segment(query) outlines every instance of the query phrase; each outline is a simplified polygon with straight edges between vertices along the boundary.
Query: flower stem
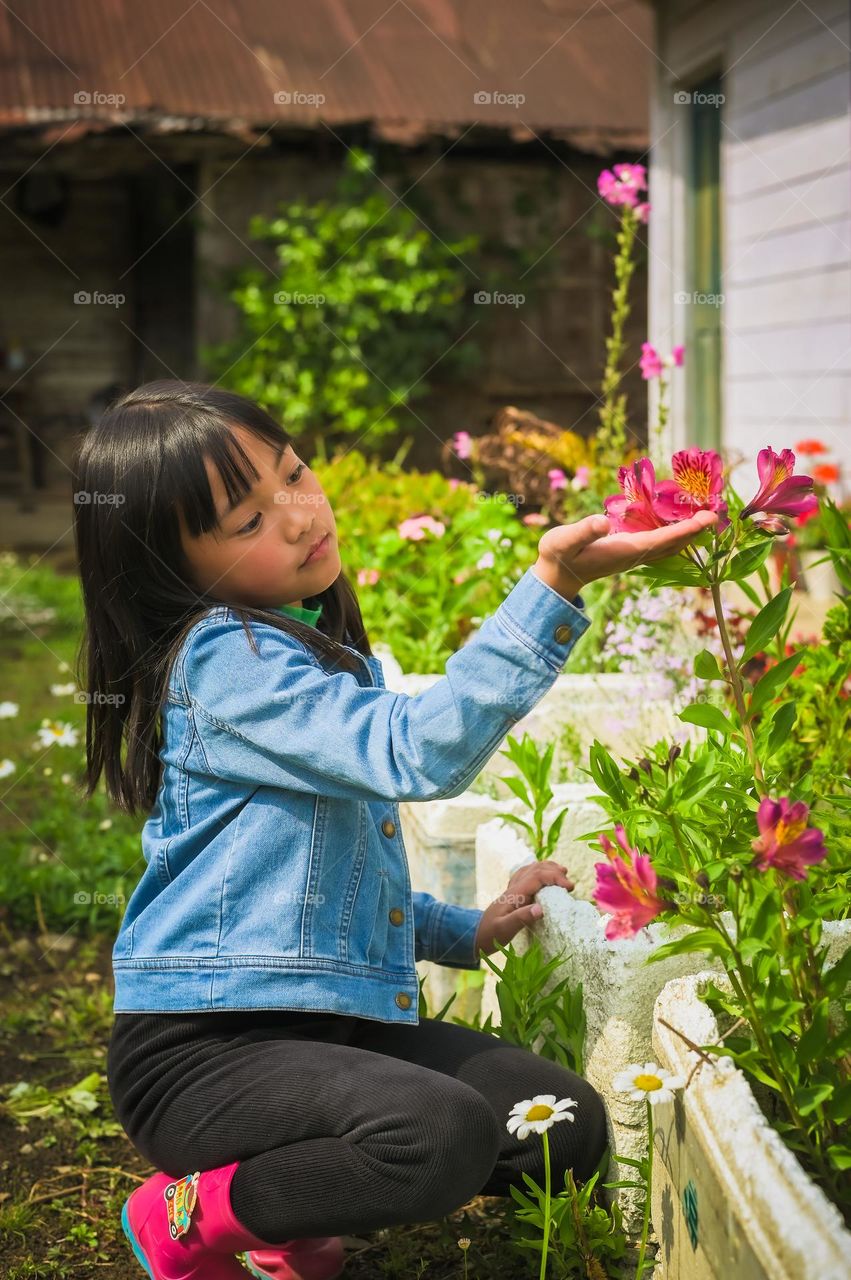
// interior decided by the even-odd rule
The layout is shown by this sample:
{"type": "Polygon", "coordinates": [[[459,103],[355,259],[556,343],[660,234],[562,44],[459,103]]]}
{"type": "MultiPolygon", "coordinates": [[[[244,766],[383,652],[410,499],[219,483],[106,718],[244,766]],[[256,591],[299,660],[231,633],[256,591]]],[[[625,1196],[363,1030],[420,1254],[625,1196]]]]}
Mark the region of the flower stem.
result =
{"type": "Polygon", "coordinates": [[[742,678],[733,653],[722,605],[720,583],[714,579],[711,583],[711,590],[717,622],[728,668],[730,683],[741,722],[743,735],[754,773],[758,792],[762,798],[768,793],[761,764],[756,753],[752,728],[748,719],[747,709],[745,705],[742,678]]]}
{"type": "Polygon", "coordinates": [[[546,1130],[542,1134],[544,1155],[545,1175],[545,1218],[540,1271],[540,1280],[545,1280],[547,1264],[547,1258],[550,1228],[551,1206],[551,1185],[550,1162],[548,1143],[548,1136],[546,1130]]]}
{"type": "Polygon", "coordinates": [[[646,1196],[644,1209],[642,1229],[636,1273],[636,1280],[641,1280],[643,1271],[650,1220],[652,1183],[653,1143],[653,1124],[652,1107],[649,1101],[646,1101],[648,1136],[648,1148],[646,1186],[646,1196]]]}

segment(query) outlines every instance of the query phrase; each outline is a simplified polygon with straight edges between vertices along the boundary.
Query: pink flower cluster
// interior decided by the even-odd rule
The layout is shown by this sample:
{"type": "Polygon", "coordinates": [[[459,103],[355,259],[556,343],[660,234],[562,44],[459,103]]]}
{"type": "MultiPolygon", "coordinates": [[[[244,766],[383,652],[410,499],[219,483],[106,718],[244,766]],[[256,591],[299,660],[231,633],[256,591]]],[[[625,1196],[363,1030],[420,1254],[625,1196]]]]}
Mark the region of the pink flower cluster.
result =
{"type": "Polygon", "coordinates": [[[407,518],[398,527],[398,534],[404,539],[416,541],[422,540],[428,532],[437,537],[442,537],[445,532],[445,523],[435,520],[430,514],[407,518]]]}
{"type": "MultiPolygon", "coordinates": [[[[723,471],[721,457],[714,451],[692,447],[674,454],[672,460],[673,479],[657,481],[653,464],[648,458],[639,459],[630,466],[621,466],[617,472],[621,493],[607,497],[604,502],[605,513],[611,519],[611,532],[646,530],[661,527],[690,518],[696,511],[704,509],[719,512],[716,528],[720,532],[730,524],[723,495],[723,471]]],[[[777,454],[770,446],[760,450],[757,461],[760,489],[740,513],[743,518],[762,512],[763,518],[756,522],[767,533],[785,533],[789,530],[779,517],[801,515],[818,507],[818,499],[812,491],[813,481],[810,476],[793,475],[795,456],[788,448],[777,454]]]]}
{"type": "Polygon", "coordinates": [[[612,206],[626,206],[634,209],[640,221],[647,222],[651,206],[640,198],[641,193],[647,189],[646,172],[645,166],[638,164],[619,164],[614,166],[613,170],[605,169],[598,175],[598,194],[612,206]]]}
{"type": "MultiPolygon", "coordinates": [[[[598,837],[609,862],[595,864],[596,885],[593,897],[597,907],[612,916],[605,928],[605,937],[610,940],[633,936],[670,906],[661,895],[658,877],[649,857],[630,847],[623,824],[615,824],[614,832],[620,854],[605,834],[598,837]]],[[[803,801],[791,802],[787,796],[775,801],[765,796],[760,804],[756,819],[760,834],[751,842],[755,853],[754,864],[760,872],[771,869],[799,881],[805,880],[807,867],[822,862],[827,855],[822,830],[808,827],[809,808],[803,801]]]]}
{"type": "Polygon", "coordinates": [[[681,344],[673,347],[669,357],[665,358],[661,357],[654,346],[648,342],[643,342],[642,347],[642,354],[639,363],[643,378],[647,380],[656,377],[660,377],[665,367],[679,367],[683,365],[685,347],[681,344]]]}

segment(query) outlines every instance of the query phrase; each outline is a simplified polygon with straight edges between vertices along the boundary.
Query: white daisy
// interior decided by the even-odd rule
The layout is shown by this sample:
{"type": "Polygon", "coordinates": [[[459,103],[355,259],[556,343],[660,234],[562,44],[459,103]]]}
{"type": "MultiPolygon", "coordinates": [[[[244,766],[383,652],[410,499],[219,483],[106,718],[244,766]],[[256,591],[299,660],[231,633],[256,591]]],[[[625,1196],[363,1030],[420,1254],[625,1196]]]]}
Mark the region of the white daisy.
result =
{"type": "Polygon", "coordinates": [[[77,729],[69,723],[65,723],[44,719],[38,731],[38,738],[34,744],[34,749],[42,749],[54,744],[62,746],[77,746],[79,739],[79,735],[77,729]]]}
{"type": "Polygon", "coordinates": [[[516,1132],[519,1139],[524,1139],[532,1132],[541,1134],[547,1131],[553,1123],[563,1120],[575,1121],[569,1109],[578,1105],[575,1100],[568,1098],[557,1101],[554,1094],[536,1096],[515,1104],[511,1111],[507,1126],[510,1133],[516,1132]]]}
{"type": "Polygon", "coordinates": [[[19,710],[19,704],[9,701],[0,702],[0,718],[11,718],[17,715],[19,710]]]}
{"type": "Polygon", "coordinates": [[[0,779],[11,775],[15,771],[16,766],[12,760],[8,759],[0,760],[0,779]]]}
{"type": "Polygon", "coordinates": [[[643,1065],[634,1063],[617,1073],[612,1082],[612,1087],[615,1091],[626,1093],[631,1100],[649,1102],[653,1105],[673,1100],[675,1090],[683,1088],[686,1082],[683,1077],[672,1073],[652,1062],[647,1062],[643,1065]]]}
{"type": "Polygon", "coordinates": [[[53,696],[66,696],[74,693],[77,687],[75,682],[60,684],[50,684],[50,691],[53,696]]]}

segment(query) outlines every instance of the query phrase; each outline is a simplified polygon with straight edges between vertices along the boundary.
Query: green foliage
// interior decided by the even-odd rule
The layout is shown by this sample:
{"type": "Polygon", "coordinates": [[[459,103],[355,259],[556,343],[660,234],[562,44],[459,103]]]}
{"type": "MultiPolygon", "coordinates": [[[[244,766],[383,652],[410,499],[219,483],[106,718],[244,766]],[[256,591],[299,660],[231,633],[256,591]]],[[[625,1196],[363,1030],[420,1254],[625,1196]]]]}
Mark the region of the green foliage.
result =
{"type": "MultiPolygon", "coordinates": [[[[599,1170],[581,1187],[577,1187],[571,1169],[564,1173],[564,1189],[551,1197],[549,1208],[551,1221],[548,1257],[553,1263],[555,1275],[570,1280],[579,1276],[595,1280],[604,1280],[610,1273],[608,1268],[624,1261],[627,1251],[627,1239],[623,1229],[620,1209],[616,1203],[607,1209],[600,1201],[597,1186],[599,1170]]],[[[529,1195],[512,1185],[510,1193],[517,1206],[515,1212],[518,1221],[543,1233],[546,1208],[545,1192],[525,1171],[522,1178],[529,1190],[529,1195]]],[[[518,1234],[516,1247],[541,1254],[541,1238],[522,1236],[518,1234]]]]}
{"type": "Polygon", "coordinates": [[[561,828],[569,810],[568,805],[561,809],[545,832],[544,827],[544,814],[554,795],[549,780],[556,743],[552,740],[543,750],[529,733],[525,733],[521,742],[509,733],[507,737],[508,748],[500,751],[516,765],[520,775],[501,775],[501,779],[512,792],[530,811],[531,822],[508,812],[501,812],[495,815],[504,821],[517,825],[528,834],[535,857],[539,860],[548,859],[555,849],[561,828]]]}
{"type": "Polygon", "coordinates": [[[345,170],[333,200],[281,205],[276,217],[253,216],[249,228],[251,236],[272,246],[276,262],[274,272],[253,267],[242,269],[230,294],[240,311],[240,327],[234,341],[204,351],[212,375],[224,385],[252,398],[278,416],[295,437],[307,430],[317,433],[370,434],[373,445],[412,419],[397,412],[429,389],[424,373],[440,362],[441,378],[476,354],[468,339],[453,348],[462,334],[462,313],[467,274],[462,256],[478,246],[478,236],[447,242],[428,229],[374,172],[373,157],[356,148],[347,153],[345,170]]]}

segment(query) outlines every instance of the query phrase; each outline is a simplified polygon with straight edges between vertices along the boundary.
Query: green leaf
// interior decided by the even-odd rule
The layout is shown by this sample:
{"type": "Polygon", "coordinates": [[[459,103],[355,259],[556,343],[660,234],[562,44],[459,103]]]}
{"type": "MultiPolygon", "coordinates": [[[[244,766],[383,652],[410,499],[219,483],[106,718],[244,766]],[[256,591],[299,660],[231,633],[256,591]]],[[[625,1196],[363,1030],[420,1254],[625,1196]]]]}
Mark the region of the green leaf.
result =
{"type": "Polygon", "coordinates": [[[727,953],[727,946],[721,937],[713,931],[708,929],[697,929],[679,939],[674,940],[659,947],[648,957],[648,963],[657,962],[674,955],[696,952],[702,952],[723,956],[727,953]]]}
{"type": "Polygon", "coordinates": [[[719,708],[709,703],[691,703],[678,713],[678,718],[687,723],[691,723],[721,732],[726,736],[732,732],[732,726],[729,720],[719,708]]]}
{"type": "Polygon", "coordinates": [[[744,649],[740,662],[745,662],[759,652],[764,651],[783,625],[790,601],[793,588],[789,585],[768,602],[752,622],[748,632],[744,649]]]}
{"type": "Polygon", "coordinates": [[[695,675],[702,679],[709,680],[723,680],[725,676],[719,666],[717,657],[707,649],[702,649],[694,658],[694,669],[695,675]]]}
{"type": "Polygon", "coordinates": [[[796,652],[768,669],[763,675],[755,687],[750,699],[749,708],[749,715],[753,716],[762,709],[765,704],[780,693],[792,675],[801,658],[801,654],[796,652]]]}
{"type": "Polygon", "coordinates": [[[831,1162],[836,1169],[843,1171],[851,1169],[851,1148],[840,1144],[834,1144],[827,1148],[827,1154],[831,1162]]]}
{"type": "Polygon", "coordinates": [[[797,706],[795,702],[787,702],[780,706],[774,717],[768,741],[768,753],[773,756],[787,741],[797,717],[797,706]]]}
{"type": "Polygon", "coordinates": [[[816,1109],[820,1104],[831,1097],[834,1087],[829,1081],[807,1088],[796,1090],[794,1094],[795,1102],[798,1110],[802,1116],[806,1116],[816,1109]]]}
{"type": "Polygon", "coordinates": [[[737,581],[752,576],[767,558],[772,546],[772,539],[766,539],[765,541],[755,544],[736,554],[730,562],[724,576],[725,580],[737,581]]]}

